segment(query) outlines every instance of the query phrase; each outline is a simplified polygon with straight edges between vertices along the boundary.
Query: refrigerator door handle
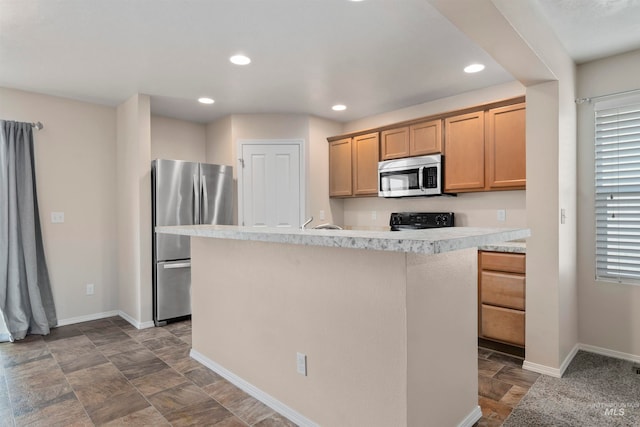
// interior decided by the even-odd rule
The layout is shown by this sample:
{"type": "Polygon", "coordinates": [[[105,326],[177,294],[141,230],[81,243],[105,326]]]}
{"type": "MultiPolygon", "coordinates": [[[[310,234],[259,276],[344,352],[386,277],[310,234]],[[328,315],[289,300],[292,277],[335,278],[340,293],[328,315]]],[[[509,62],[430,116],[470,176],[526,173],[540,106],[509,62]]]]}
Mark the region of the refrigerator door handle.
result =
{"type": "Polygon", "coordinates": [[[191,262],[184,262],[182,263],[168,263],[163,265],[163,268],[166,269],[170,269],[187,268],[191,267],[191,262]]]}
{"type": "Polygon", "coordinates": [[[204,223],[208,220],[209,216],[208,215],[208,193],[205,175],[201,175],[201,180],[200,180],[202,188],[201,197],[202,197],[201,202],[202,209],[201,212],[201,222],[204,223]]]}
{"type": "Polygon", "coordinates": [[[198,183],[198,176],[193,174],[193,193],[194,197],[193,208],[193,224],[200,224],[200,189],[198,183]]]}

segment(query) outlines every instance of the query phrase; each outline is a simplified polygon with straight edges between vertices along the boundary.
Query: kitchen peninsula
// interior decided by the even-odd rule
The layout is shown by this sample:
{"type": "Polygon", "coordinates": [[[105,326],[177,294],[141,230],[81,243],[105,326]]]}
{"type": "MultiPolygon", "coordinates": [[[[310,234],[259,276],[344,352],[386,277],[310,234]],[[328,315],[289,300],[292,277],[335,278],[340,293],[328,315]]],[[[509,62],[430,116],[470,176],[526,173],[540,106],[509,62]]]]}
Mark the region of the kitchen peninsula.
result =
{"type": "Polygon", "coordinates": [[[233,226],[180,226],[155,228],[158,232],[192,236],[192,281],[193,357],[300,425],[353,426],[471,426],[481,415],[477,400],[477,247],[529,237],[528,229],[450,228],[394,232],[335,230],[264,229],[233,226]],[[296,366],[298,352],[303,355],[302,366],[296,366]]]}

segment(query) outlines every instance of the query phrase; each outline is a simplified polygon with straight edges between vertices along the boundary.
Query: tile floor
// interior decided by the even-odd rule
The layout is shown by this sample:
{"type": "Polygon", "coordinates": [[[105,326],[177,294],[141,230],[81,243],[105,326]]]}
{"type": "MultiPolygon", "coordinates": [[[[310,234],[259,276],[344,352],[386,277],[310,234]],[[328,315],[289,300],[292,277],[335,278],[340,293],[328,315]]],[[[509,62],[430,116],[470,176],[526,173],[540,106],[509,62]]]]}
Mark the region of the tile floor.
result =
{"type": "Polygon", "coordinates": [[[483,416],[473,427],[496,427],[501,425],[517,404],[525,395],[540,375],[536,373],[522,369],[523,359],[482,348],[478,348],[478,386],[479,404],[482,410],[483,416]]]}
{"type": "Polygon", "coordinates": [[[191,338],[191,325],[189,321],[170,324],[164,327],[138,330],[119,317],[55,328],[49,336],[30,336],[18,343],[0,343],[0,426],[40,425],[45,426],[87,426],[98,425],[121,426],[180,426],[203,425],[223,427],[250,426],[262,427],[293,426],[295,425],[189,357],[191,338]]]}
{"type": "MultiPolygon", "coordinates": [[[[17,343],[0,343],[0,427],[29,425],[56,426],[128,425],[173,426],[205,425],[222,427],[251,426],[260,427],[295,426],[286,419],[189,357],[191,342],[191,321],[174,323],[161,328],[138,330],[119,317],[54,328],[49,336],[31,336],[17,343]]],[[[500,426],[539,375],[521,369],[522,359],[480,348],[478,356],[479,376],[479,402],[484,416],[475,426],[500,426]]]]}

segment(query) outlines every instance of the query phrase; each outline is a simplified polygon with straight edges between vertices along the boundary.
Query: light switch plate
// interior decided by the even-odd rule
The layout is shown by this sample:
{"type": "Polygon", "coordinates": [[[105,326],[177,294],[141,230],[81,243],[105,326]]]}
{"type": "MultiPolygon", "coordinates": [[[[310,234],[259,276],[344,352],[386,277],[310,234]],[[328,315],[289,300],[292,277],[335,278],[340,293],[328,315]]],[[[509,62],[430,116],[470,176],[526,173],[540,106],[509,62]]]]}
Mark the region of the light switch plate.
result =
{"type": "Polygon", "coordinates": [[[504,222],[506,219],[506,210],[502,209],[498,210],[497,211],[497,221],[502,222],[504,222]]]}
{"type": "Polygon", "coordinates": [[[64,223],[64,212],[51,212],[51,222],[54,223],[64,223]]]}
{"type": "Polygon", "coordinates": [[[297,351],[296,358],[296,368],[298,373],[302,375],[307,376],[306,355],[302,353],[298,352],[297,351]]]}

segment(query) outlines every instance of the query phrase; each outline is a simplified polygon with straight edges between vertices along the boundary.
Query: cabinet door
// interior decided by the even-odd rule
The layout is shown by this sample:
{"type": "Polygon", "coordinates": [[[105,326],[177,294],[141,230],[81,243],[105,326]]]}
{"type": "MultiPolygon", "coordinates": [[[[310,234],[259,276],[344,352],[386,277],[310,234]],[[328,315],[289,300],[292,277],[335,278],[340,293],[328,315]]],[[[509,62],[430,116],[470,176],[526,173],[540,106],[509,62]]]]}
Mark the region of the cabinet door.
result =
{"type": "Polygon", "coordinates": [[[483,337],[521,346],[525,346],[525,312],[506,308],[498,307],[482,304],[482,329],[483,337]]]}
{"type": "Polygon", "coordinates": [[[409,154],[413,156],[435,154],[442,152],[442,120],[434,120],[431,121],[410,126],[409,132],[410,138],[409,154]]]}
{"type": "Polygon", "coordinates": [[[351,138],[345,138],[340,140],[332,141],[329,144],[329,194],[331,197],[352,196],[352,143],[351,138]]]}
{"type": "Polygon", "coordinates": [[[380,135],[381,151],[381,159],[384,160],[407,157],[410,155],[409,144],[409,127],[404,127],[382,131],[380,135]]]}
{"type": "Polygon", "coordinates": [[[353,195],[378,195],[378,172],[379,150],[379,133],[375,133],[367,134],[354,137],[352,142],[353,156],[353,195]]]}
{"type": "Polygon", "coordinates": [[[526,185],[526,146],[525,123],[525,103],[488,110],[487,115],[487,132],[486,136],[488,153],[487,186],[490,189],[524,189],[526,185]]]}
{"type": "Polygon", "coordinates": [[[485,186],[485,145],[484,122],[484,112],[480,111],[453,117],[445,119],[445,136],[444,183],[446,192],[482,191],[485,186]]]}

